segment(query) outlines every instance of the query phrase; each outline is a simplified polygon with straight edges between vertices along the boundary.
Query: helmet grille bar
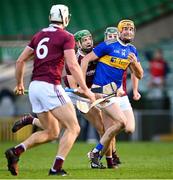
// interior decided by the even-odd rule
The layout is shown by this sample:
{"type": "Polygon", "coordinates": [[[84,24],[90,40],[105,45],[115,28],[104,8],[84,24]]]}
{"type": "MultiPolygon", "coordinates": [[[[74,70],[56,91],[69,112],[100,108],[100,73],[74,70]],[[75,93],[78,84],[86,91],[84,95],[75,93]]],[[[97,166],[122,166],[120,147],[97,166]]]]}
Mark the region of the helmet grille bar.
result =
{"type": "Polygon", "coordinates": [[[64,23],[63,20],[63,16],[61,10],[59,8],[60,15],[63,23],[64,23]]]}

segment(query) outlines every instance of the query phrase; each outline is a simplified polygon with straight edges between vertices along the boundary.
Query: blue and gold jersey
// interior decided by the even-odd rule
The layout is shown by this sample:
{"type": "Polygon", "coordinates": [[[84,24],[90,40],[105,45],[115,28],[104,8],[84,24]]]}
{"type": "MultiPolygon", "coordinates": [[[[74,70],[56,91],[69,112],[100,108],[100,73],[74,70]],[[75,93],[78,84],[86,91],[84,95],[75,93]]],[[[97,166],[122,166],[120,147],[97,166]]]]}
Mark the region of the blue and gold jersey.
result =
{"type": "Polygon", "coordinates": [[[117,41],[112,42],[110,41],[106,41],[108,42],[103,42],[96,46],[93,51],[99,59],[97,65],[94,78],[93,83],[97,85],[103,86],[111,82],[115,82],[117,84],[118,88],[121,86],[123,74],[125,70],[126,70],[130,63],[128,59],[129,52],[130,53],[134,53],[138,59],[137,51],[135,47],[134,46],[130,44],[124,45],[121,42],[117,41]]]}

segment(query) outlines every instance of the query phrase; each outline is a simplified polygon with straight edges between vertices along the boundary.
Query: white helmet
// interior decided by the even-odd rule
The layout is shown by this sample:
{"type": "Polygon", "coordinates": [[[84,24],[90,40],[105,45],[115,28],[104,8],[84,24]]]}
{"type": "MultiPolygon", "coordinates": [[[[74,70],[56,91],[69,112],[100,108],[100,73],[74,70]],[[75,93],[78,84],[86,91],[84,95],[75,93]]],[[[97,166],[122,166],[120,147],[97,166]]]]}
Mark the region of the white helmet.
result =
{"type": "Polygon", "coordinates": [[[54,21],[62,23],[64,26],[65,27],[67,26],[70,20],[70,16],[69,11],[67,6],[60,4],[56,5],[54,5],[51,7],[49,19],[51,20],[49,21],[54,21]]]}

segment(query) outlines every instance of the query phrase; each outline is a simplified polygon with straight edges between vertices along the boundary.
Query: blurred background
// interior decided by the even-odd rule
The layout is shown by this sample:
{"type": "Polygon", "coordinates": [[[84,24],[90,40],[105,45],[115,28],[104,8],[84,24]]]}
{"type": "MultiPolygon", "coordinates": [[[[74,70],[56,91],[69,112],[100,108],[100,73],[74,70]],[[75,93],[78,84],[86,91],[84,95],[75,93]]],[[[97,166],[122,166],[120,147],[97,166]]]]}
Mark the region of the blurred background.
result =
{"type": "MultiPolygon", "coordinates": [[[[140,82],[139,89],[142,96],[141,100],[138,102],[133,101],[132,97],[130,77],[129,76],[127,85],[130,99],[135,112],[136,122],[136,131],[132,136],[122,133],[118,136],[119,140],[134,141],[173,141],[173,0],[86,0],[22,0],[1,0],[0,11],[0,101],[0,141],[20,141],[26,138],[34,129],[29,126],[21,130],[15,134],[11,133],[11,128],[15,120],[17,120],[25,113],[31,113],[31,107],[27,96],[16,97],[13,93],[13,89],[15,86],[15,61],[34,33],[49,25],[48,19],[49,11],[52,5],[61,3],[68,6],[72,15],[70,24],[67,29],[72,33],[82,29],[88,29],[93,35],[95,44],[103,41],[105,28],[109,26],[116,26],[121,19],[127,18],[134,21],[137,29],[134,44],[138,48],[140,60],[145,72],[144,77],[140,82]]],[[[99,139],[96,132],[84,119],[79,116],[79,119],[82,129],[79,140],[91,142],[99,139]]],[[[28,87],[32,70],[32,63],[28,63],[26,67],[25,80],[25,86],[28,87]]]]}

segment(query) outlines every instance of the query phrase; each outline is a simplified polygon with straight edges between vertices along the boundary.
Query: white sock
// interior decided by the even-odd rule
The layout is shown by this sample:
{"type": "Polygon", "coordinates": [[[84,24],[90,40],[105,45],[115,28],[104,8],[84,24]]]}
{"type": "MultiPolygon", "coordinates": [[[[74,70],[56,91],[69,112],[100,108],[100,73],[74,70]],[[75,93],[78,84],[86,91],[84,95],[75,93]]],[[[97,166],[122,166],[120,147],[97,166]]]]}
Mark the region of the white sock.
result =
{"type": "Polygon", "coordinates": [[[35,121],[39,119],[38,118],[34,118],[32,124],[33,125],[35,125],[35,121]]]}
{"type": "Polygon", "coordinates": [[[16,148],[20,146],[22,146],[25,152],[27,148],[26,147],[22,142],[21,144],[20,144],[14,147],[16,148]]]}
{"type": "Polygon", "coordinates": [[[95,153],[99,151],[99,150],[95,148],[91,151],[95,153]]]}

